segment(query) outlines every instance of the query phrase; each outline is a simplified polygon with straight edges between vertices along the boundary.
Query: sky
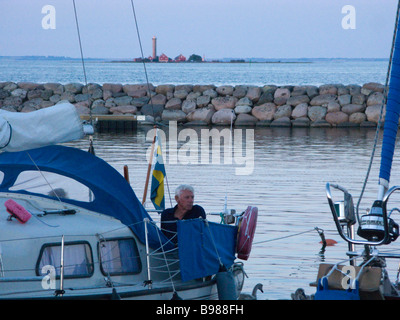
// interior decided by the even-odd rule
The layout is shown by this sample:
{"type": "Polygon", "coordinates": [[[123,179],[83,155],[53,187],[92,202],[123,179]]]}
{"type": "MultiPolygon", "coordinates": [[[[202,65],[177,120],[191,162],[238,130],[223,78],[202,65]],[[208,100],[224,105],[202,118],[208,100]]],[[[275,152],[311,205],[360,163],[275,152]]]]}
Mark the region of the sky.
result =
{"type": "MultiPolygon", "coordinates": [[[[209,59],[230,58],[266,58],[270,59],[311,58],[388,58],[391,47],[398,0],[133,0],[144,57],[152,54],[152,37],[157,36],[157,55],[163,53],[172,58],[182,54],[187,57],[194,53],[209,59]]],[[[73,0],[0,0],[0,56],[11,56],[34,55],[80,57],[80,49],[74,11],[73,0]],[[50,4],[54,9],[53,14],[43,9],[50,4]]],[[[131,0],[75,0],[84,58],[92,58],[131,59],[141,55],[131,0]]]]}

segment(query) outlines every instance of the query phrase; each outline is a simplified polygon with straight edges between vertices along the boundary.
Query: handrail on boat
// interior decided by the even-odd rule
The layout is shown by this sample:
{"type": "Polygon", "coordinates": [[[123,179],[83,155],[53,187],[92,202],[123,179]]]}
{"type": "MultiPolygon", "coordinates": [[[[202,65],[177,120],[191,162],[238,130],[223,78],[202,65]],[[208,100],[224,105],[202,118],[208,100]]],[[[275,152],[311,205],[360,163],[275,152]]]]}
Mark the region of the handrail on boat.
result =
{"type": "Polygon", "coordinates": [[[326,192],[328,201],[334,221],[340,236],[349,243],[357,245],[363,245],[378,246],[384,244],[388,244],[389,236],[389,229],[387,212],[386,207],[389,198],[394,191],[400,190],[400,186],[395,186],[388,190],[384,196],[383,199],[382,209],[384,225],[384,237],[379,241],[372,241],[352,239],[344,234],[342,226],[338,218],[337,214],[332,197],[331,191],[330,187],[340,190],[345,193],[348,191],[344,188],[335,184],[330,184],[329,181],[326,185],[326,192]]]}

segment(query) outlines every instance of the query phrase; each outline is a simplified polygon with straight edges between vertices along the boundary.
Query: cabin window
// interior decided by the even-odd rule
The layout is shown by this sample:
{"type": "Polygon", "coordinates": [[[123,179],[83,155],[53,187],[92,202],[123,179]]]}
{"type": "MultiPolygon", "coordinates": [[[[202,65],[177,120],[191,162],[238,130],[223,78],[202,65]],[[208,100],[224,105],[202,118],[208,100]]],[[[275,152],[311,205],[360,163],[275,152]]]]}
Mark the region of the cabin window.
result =
{"type": "Polygon", "coordinates": [[[19,174],[14,184],[10,189],[10,191],[19,191],[23,190],[28,192],[40,194],[52,197],[56,199],[68,199],[86,202],[90,202],[94,200],[93,194],[89,188],[81,183],[73,179],[56,173],[44,171],[39,172],[31,170],[33,171],[24,171],[19,174]]]}
{"type": "MultiPolygon", "coordinates": [[[[89,243],[83,242],[77,243],[64,243],[64,278],[86,277],[90,277],[94,272],[92,252],[89,243]]],[[[42,275],[42,268],[49,265],[54,267],[58,277],[61,273],[61,243],[57,244],[47,244],[42,248],[37,267],[37,275],[42,275]]]]}
{"type": "Polygon", "coordinates": [[[101,270],[104,275],[114,275],[135,274],[141,272],[141,263],[136,243],[133,238],[126,238],[124,239],[107,239],[100,242],[99,245],[100,250],[101,270]]]}

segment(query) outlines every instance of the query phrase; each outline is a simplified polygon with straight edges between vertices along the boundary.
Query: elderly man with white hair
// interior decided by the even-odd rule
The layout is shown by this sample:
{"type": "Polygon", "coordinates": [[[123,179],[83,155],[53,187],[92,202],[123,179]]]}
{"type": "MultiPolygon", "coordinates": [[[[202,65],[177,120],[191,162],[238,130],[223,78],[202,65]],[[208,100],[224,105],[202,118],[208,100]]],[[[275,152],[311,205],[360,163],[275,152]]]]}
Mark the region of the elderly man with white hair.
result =
{"type": "Polygon", "coordinates": [[[194,189],[189,185],[180,185],[175,192],[175,199],[177,204],[174,208],[170,208],[163,211],[161,215],[161,228],[163,232],[172,242],[177,243],[177,237],[174,237],[177,231],[177,227],[176,222],[177,220],[201,218],[206,219],[206,215],[204,209],[198,205],[194,205],[194,189]]]}

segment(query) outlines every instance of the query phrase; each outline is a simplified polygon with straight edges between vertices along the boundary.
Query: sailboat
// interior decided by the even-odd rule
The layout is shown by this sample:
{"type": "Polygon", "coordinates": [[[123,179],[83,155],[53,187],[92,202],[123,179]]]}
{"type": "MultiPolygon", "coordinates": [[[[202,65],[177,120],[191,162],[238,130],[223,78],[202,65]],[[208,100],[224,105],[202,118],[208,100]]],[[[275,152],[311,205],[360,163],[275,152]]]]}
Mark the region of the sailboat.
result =
{"type": "MultiPolygon", "coordinates": [[[[380,249],[393,243],[399,237],[399,226],[390,215],[399,209],[389,207],[389,200],[393,193],[400,190],[400,186],[390,186],[390,176],[391,172],[399,121],[400,107],[400,53],[399,14],[400,2],[399,0],[395,25],[393,41],[385,90],[386,101],[382,102],[381,120],[385,104],[386,105],[379,177],[378,194],[369,211],[361,216],[358,209],[360,200],[355,208],[352,196],[346,188],[336,184],[326,183],[326,193],[328,202],[338,233],[348,244],[347,259],[335,264],[320,264],[316,282],[311,285],[317,286],[317,291],[315,295],[315,300],[337,300],[400,299],[400,290],[398,278],[394,283],[390,280],[386,268],[387,259],[400,259],[400,254],[393,251],[385,251],[380,249]],[[333,201],[332,194],[332,188],[343,192],[343,201],[333,201]],[[357,251],[355,246],[362,246],[363,250],[357,251]]],[[[381,121],[377,129],[376,139],[377,140],[381,121]]],[[[372,161],[376,145],[375,144],[371,160],[372,161]]],[[[366,185],[367,177],[364,186],[366,185]]]]}
{"type": "Polygon", "coordinates": [[[173,244],[152,219],[125,178],[106,162],[89,152],[55,143],[54,136],[61,142],[84,137],[86,131],[90,135],[93,131],[85,130],[73,105],[67,103],[26,114],[4,112],[0,116],[9,135],[3,134],[4,145],[0,157],[0,253],[0,299],[228,299],[237,300],[242,289],[245,275],[242,262],[238,262],[236,258],[247,260],[252,245],[248,238],[254,234],[257,211],[254,206],[233,218],[235,225],[221,224],[201,219],[178,221],[178,244],[173,244]],[[53,128],[54,133],[45,129],[42,141],[32,133],[29,141],[25,131],[31,127],[38,127],[42,123],[59,123],[61,117],[65,126],[53,128]]]}

